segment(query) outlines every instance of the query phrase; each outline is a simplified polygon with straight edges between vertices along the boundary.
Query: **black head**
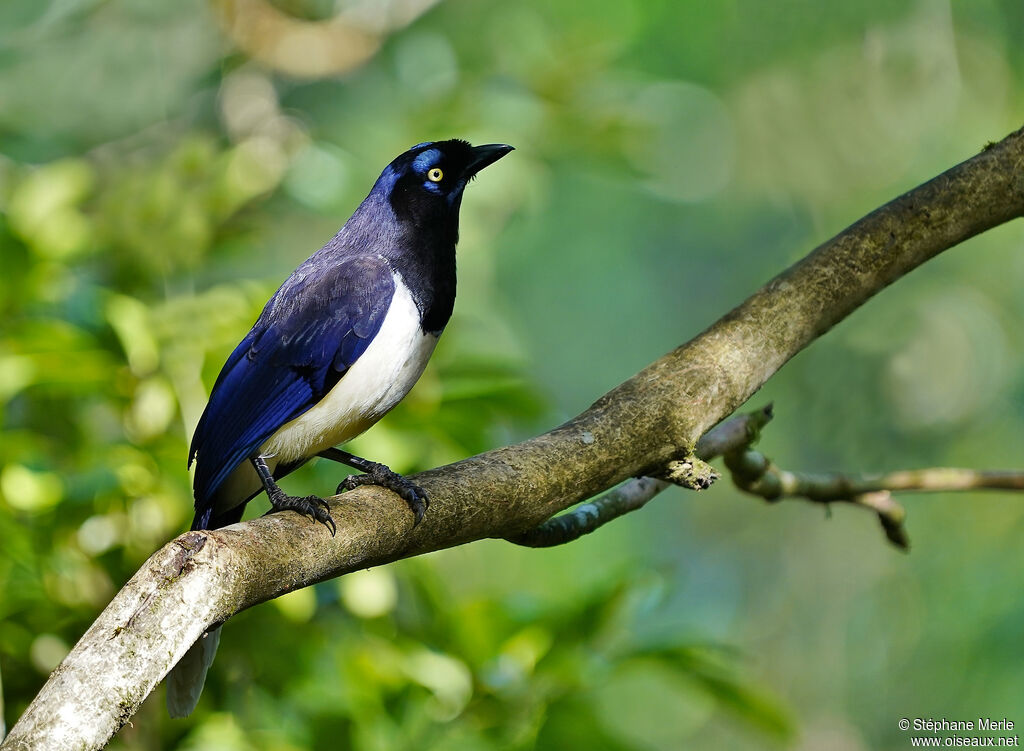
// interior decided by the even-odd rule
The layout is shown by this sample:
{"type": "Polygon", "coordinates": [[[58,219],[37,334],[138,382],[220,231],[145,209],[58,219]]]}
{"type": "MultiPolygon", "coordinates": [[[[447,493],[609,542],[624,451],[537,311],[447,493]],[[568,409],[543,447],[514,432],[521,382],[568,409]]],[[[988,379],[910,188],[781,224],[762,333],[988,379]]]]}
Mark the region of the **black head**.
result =
{"type": "Polygon", "coordinates": [[[392,161],[380,176],[372,191],[386,195],[398,218],[419,225],[429,222],[457,225],[457,218],[463,192],[469,181],[481,170],[510,152],[514,147],[502,144],[491,144],[474,147],[461,139],[422,143],[413,147],[392,161]]]}

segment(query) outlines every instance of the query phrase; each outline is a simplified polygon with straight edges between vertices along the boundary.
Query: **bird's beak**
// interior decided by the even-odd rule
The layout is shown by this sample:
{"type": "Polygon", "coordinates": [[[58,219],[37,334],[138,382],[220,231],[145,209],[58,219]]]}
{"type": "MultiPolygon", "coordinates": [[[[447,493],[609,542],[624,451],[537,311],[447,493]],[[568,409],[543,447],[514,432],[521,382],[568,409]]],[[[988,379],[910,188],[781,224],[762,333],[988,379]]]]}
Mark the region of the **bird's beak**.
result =
{"type": "Polygon", "coordinates": [[[488,144],[472,148],[473,157],[464,172],[464,177],[469,178],[477,174],[479,171],[488,166],[512,151],[514,147],[504,144],[488,144]]]}

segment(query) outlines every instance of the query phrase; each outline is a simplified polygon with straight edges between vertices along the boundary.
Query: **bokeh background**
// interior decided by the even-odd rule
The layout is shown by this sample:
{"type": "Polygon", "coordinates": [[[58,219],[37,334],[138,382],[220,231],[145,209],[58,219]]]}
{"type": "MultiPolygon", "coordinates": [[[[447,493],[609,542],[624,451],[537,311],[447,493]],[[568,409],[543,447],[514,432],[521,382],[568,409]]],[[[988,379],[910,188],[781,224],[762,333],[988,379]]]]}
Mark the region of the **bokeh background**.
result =
{"type": "MultiPolygon", "coordinates": [[[[187,527],[192,511],[185,448],[219,367],[283,277],[336,231],[386,163],[414,142],[456,136],[518,147],[471,186],[464,203],[457,312],[422,382],[393,414],[352,446],[405,472],[458,459],[555,425],[725,312],[768,278],[870,209],[970,155],[1024,123],[1024,6],[1017,0],[871,0],[758,2],[411,0],[3,0],[0,4],[0,667],[8,728],[113,593],[156,548],[187,527]]],[[[534,551],[490,540],[328,582],[243,613],[230,621],[198,711],[186,721],[168,720],[159,687],[111,749],[615,749],[901,749],[910,746],[899,717],[1024,719],[1023,499],[991,493],[907,498],[912,553],[892,550],[869,514],[790,502],[770,507],[722,483],[700,495],[671,490],[646,508],[564,548],[534,551]]],[[[786,468],[868,471],[935,465],[1024,467],[1024,234],[1018,224],[998,228],[914,272],[787,365],[751,403],[775,402],[777,414],[760,447],[786,468]]],[[[333,489],[343,469],[314,463],[287,481],[293,493],[333,489]]]]}

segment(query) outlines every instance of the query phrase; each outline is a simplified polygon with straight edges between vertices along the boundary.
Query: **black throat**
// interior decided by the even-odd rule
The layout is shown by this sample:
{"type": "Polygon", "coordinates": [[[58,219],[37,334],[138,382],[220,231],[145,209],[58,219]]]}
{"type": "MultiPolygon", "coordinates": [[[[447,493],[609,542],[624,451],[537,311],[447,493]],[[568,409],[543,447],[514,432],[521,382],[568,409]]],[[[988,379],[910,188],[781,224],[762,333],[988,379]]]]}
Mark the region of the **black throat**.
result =
{"type": "Polygon", "coordinates": [[[461,193],[451,205],[444,197],[424,196],[420,190],[411,190],[399,180],[390,197],[390,203],[401,228],[401,238],[395,250],[388,259],[404,280],[420,313],[422,330],[439,335],[452,315],[456,293],[456,263],[455,250],[458,237],[458,221],[461,193]]]}

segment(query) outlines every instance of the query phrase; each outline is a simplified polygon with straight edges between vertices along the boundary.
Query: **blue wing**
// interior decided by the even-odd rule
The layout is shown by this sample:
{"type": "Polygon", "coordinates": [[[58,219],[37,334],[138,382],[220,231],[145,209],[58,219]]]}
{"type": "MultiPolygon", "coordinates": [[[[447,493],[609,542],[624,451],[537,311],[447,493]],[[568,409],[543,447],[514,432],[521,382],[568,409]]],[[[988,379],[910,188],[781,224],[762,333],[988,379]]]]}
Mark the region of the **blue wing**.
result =
{"type": "Polygon", "coordinates": [[[253,328],[228,358],[213,388],[210,399],[196,429],[190,449],[189,464],[196,460],[194,487],[196,523],[205,526],[213,511],[213,496],[227,477],[253,454],[281,426],[310,409],[324,397],[367,348],[383,322],[394,293],[394,279],[390,267],[381,258],[360,256],[329,264],[315,255],[294,272],[268,303],[253,328]]]}

